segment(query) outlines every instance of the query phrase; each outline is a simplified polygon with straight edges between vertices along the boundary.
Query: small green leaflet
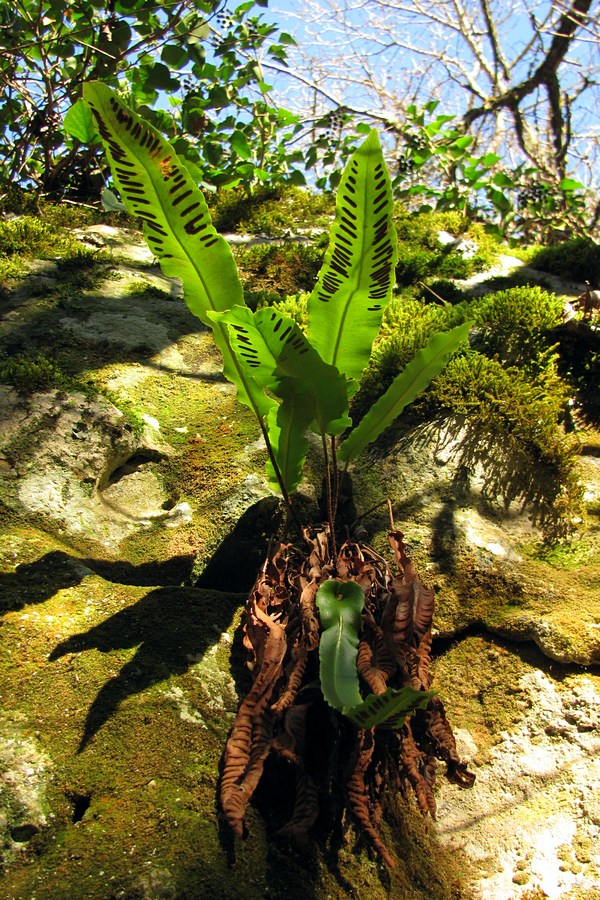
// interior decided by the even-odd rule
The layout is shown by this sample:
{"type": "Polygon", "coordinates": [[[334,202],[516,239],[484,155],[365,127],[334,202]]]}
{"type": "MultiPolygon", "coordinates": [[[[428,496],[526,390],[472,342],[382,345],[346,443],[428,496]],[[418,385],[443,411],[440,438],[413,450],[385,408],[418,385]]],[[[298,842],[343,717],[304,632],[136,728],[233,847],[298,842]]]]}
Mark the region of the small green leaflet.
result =
{"type": "Polygon", "coordinates": [[[102,190],[101,199],[102,207],[105,211],[110,212],[125,211],[125,206],[109,188],[105,188],[102,190]]]}
{"type": "Polygon", "coordinates": [[[355,707],[343,709],[343,714],[354,722],[359,728],[366,729],[381,725],[394,729],[400,729],[408,716],[417,709],[424,709],[436,693],[431,691],[414,691],[410,686],[399,689],[388,688],[383,694],[370,694],[365,700],[355,707]]]}
{"type": "Polygon", "coordinates": [[[387,390],[377,401],[354,430],[342,444],[338,452],[338,460],[346,462],[356,457],[367,445],[373,441],[398,417],[405,407],[416,399],[428,386],[433,378],[442,371],[449,356],[457,350],[461,343],[467,339],[470,327],[467,321],[448,332],[434,335],[426,346],[417,353],[414,358],[394,380],[387,390]]]}
{"type": "Polygon", "coordinates": [[[319,610],[322,629],[319,650],[321,688],[326,701],[334,708],[342,713],[347,707],[351,709],[363,703],[359,690],[359,680],[356,666],[361,615],[366,597],[361,587],[355,581],[343,582],[332,579],[322,583],[316,595],[316,602],[319,610]]]}

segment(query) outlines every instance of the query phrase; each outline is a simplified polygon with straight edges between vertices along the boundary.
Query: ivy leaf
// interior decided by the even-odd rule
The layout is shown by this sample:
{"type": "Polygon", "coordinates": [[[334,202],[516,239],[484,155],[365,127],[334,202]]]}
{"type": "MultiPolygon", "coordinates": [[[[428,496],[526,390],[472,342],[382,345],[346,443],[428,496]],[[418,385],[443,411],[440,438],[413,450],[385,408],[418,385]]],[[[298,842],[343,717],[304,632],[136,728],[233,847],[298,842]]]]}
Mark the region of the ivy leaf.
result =
{"type": "Polygon", "coordinates": [[[472,136],[465,135],[458,138],[453,142],[453,146],[461,150],[465,150],[472,144],[474,140],[472,136]]]}
{"type": "Polygon", "coordinates": [[[65,115],[63,124],[66,132],[76,139],[85,144],[92,144],[98,136],[98,131],[95,125],[93,116],[89,107],[83,100],[79,100],[71,106],[65,115]]]}
{"type": "Polygon", "coordinates": [[[501,160],[500,156],[494,153],[488,153],[481,157],[479,161],[482,166],[489,168],[491,167],[501,160]]]}

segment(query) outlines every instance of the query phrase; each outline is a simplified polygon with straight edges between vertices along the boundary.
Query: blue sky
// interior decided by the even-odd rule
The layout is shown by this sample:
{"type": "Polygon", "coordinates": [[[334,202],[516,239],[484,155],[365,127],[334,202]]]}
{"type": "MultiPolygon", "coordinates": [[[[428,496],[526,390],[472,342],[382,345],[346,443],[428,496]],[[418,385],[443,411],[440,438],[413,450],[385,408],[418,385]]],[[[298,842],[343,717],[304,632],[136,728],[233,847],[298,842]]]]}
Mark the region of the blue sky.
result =
{"type": "MultiPolygon", "coordinates": [[[[438,111],[456,115],[465,112],[470,98],[477,96],[464,88],[464,81],[471,79],[471,87],[480,90],[483,97],[490,93],[490,84],[483,69],[478,72],[474,59],[466,60],[467,44],[459,32],[436,43],[430,26],[408,21],[391,0],[381,9],[373,0],[345,0],[355,9],[348,15],[351,21],[361,24],[360,37],[356,38],[351,47],[363,53],[382,89],[370,92],[360,84],[361,70],[349,51],[339,60],[341,35],[331,30],[337,27],[327,16],[328,0],[313,0],[324,12],[317,29],[305,17],[306,6],[296,0],[271,0],[263,16],[295,37],[303,51],[316,56],[323,75],[322,86],[335,98],[396,118],[406,103],[407,85],[418,92],[418,100],[421,105],[433,99],[441,101],[438,111]],[[376,27],[372,16],[390,15],[392,31],[413,44],[416,50],[396,48],[392,44],[375,54],[376,45],[372,42],[376,27]],[[458,63],[467,61],[464,74],[457,67],[451,70],[454,80],[441,70],[433,57],[419,54],[417,49],[455,54],[458,63]]],[[[536,23],[543,23],[553,5],[546,0],[508,0],[504,3],[491,0],[490,7],[497,10],[499,36],[509,62],[514,60],[533,37],[547,51],[553,36],[550,28],[535,36],[529,11],[534,10],[536,23]]],[[[582,147],[581,155],[585,157],[597,152],[600,129],[600,93],[597,88],[585,92],[573,105],[573,131],[582,147]]],[[[590,61],[600,70],[600,46],[590,41],[581,41],[572,47],[573,64],[561,66],[562,85],[568,87],[576,84],[590,61]]],[[[267,80],[275,86],[275,97],[283,96],[283,102],[292,105],[297,102],[306,104],[311,93],[291,80],[281,79],[269,72],[267,80]]],[[[536,58],[529,52],[516,65],[507,86],[526,78],[544,54],[536,58]]],[[[492,59],[491,46],[484,21],[480,16],[478,35],[476,27],[469,37],[482,46],[488,59],[492,59]]],[[[480,4],[474,0],[465,0],[467,11],[480,10],[480,4]]],[[[293,66],[305,65],[295,59],[293,50],[291,56],[293,66]]],[[[573,157],[571,168],[584,165],[573,157]]],[[[451,11],[455,5],[449,1],[444,6],[451,11]]],[[[600,0],[594,6],[596,13],[600,12],[600,0]]],[[[302,67],[303,74],[310,76],[311,72],[302,67]]],[[[590,163],[588,177],[594,177],[590,163]]],[[[512,123],[505,116],[506,128],[512,123]]]]}

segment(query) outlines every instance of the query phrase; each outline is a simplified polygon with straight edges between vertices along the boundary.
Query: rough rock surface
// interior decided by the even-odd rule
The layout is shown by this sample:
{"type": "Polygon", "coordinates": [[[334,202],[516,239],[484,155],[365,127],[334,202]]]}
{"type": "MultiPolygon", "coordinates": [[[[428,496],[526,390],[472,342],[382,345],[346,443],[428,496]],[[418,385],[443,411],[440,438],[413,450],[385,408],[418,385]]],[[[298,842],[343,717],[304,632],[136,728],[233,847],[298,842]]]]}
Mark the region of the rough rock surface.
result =
{"type": "Polygon", "coordinates": [[[443,783],[438,796],[438,833],[445,846],[467,854],[475,868],[471,881],[476,896],[486,900],[526,896],[536,889],[540,897],[600,897],[600,812],[598,788],[600,776],[600,678],[595,674],[572,670],[567,674],[548,667],[534,656],[523,660],[507,644],[496,645],[488,639],[469,638],[460,649],[450,650],[441,666],[450,678],[453,665],[462,672],[467,664],[475,681],[507,707],[501,727],[492,720],[491,704],[474,696],[453,717],[456,722],[467,714],[472,727],[457,729],[458,744],[478,780],[472,792],[458,794],[443,783]],[[490,684],[490,673],[494,669],[504,671],[504,683],[490,684]]]}
{"type": "MultiPolygon", "coordinates": [[[[178,286],[160,276],[147,249],[131,234],[98,226],[81,234],[92,246],[111,251],[107,270],[92,288],[63,287],[57,265],[32,265],[26,284],[7,297],[2,320],[5,335],[49,350],[81,385],[41,390],[26,397],[0,385],[0,498],[7,517],[0,530],[0,806],[0,840],[7,861],[0,892],[12,897],[240,897],[263,897],[476,898],[483,900],[600,897],[599,628],[598,500],[600,493],[598,453],[581,458],[590,519],[570,549],[539,553],[540,533],[520,509],[499,507],[483,497],[484,473],[460,482],[453,442],[436,433],[420,441],[392,441],[372,452],[354,472],[355,503],[360,513],[389,497],[424,579],[437,587],[435,682],[478,781],[469,793],[444,784],[438,793],[438,825],[426,824],[407,806],[386,838],[400,862],[393,874],[385,870],[350,828],[345,844],[303,851],[283,845],[275,836],[278,824],[263,797],[250,812],[252,836],[243,847],[232,847],[220,830],[215,801],[220,755],[247,676],[239,664],[239,595],[259,562],[273,517],[263,474],[264,453],[256,427],[220,376],[219,362],[206,333],[180,303],[178,286]],[[190,588],[193,568],[200,581],[190,588]]],[[[371,543],[384,552],[388,523],[381,509],[365,519],[371,543]]]]}
{"type": "Polygon", "coordinates": [[[51,761],[42,750],[36,737],[27,733],[27,718],[22,713],[13,712],[0,716],[0,866],[13,858],[35,836],[50,824],[51,815],[46,799],[46,785],[51,773],[51,761]]]}
{"type": "Polygon", "coordinates": [[[162,454],[149,429],[139,436],[118,408],[103,398],[90,399],[81,394],[58,391],[36,394],[24,401],[14,390],[0,386],[0,414],[6,424],[0,432],[0,452],[9,489],[7,501],[15,510],[51,521],[60,534],[84,534],[109,544],[117,542],[131,531],[134,521],[147,520],[165,513],[161,508],[166,498],[150,472],[145,477],[145,505],[134,503],[132,498],[119,504],[117,491],[113,482],[116,473],[134,458],[141,462],[162,454]]]}

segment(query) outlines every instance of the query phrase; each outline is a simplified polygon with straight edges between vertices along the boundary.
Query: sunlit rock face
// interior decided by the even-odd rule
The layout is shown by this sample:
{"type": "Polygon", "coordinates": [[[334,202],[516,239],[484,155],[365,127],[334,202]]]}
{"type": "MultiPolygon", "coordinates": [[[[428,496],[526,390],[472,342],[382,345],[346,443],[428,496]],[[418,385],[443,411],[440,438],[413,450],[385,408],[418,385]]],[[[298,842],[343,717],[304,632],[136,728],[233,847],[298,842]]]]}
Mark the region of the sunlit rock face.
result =
{"type": "MultiPolygon", "coordinates": [[[[110,268],[91,289],[62,288],[57,266],[32,266],[28,291],[21,287],[2,323],[67,368],[72,382],[25,393],[0,385],[0,770],[0,841],[7,860],[1,887],[7,896],[210,897],[261,900],[268,896],[403,898],[593,898],[600,882],[599,735],[599,552],[596,522],[600,482],[597,453],[581,458],[589,523],[571,546],[541,551],[541,532],[518,506],[494,503],[485,493],[486,470],[460,471],[455,435],[434,430],[422,436],[389,435],[360,461],[353,472],[353,520],[383,502],[360,522],[365,541],[387,553],[388,499],[424,582],[435,588],[434,681],[458,739],[460,753],[478,777],[469,791],[443,784],[437,796],[437,825],[420,819],[409,804],[383,830],[398,867],[390,874],[353,828],[326,851],[322,833],[309,850],[291,847],[276,837],[281,822],[263,795],[248,811],[251,838],[233,849],[223,836],[216,801],[222,751],[248,681],[240,645],[240,608],[281,512],[266,488],[259,430],[220,375],[220,362],[207,333],[187,311],[172,283],[162,278],[140,243],[127,232],[95,228],[97,245],[113,254],[110,268]]],[[[303,509],[316,509],[322,472],[312,447],[303,509]]]]}

